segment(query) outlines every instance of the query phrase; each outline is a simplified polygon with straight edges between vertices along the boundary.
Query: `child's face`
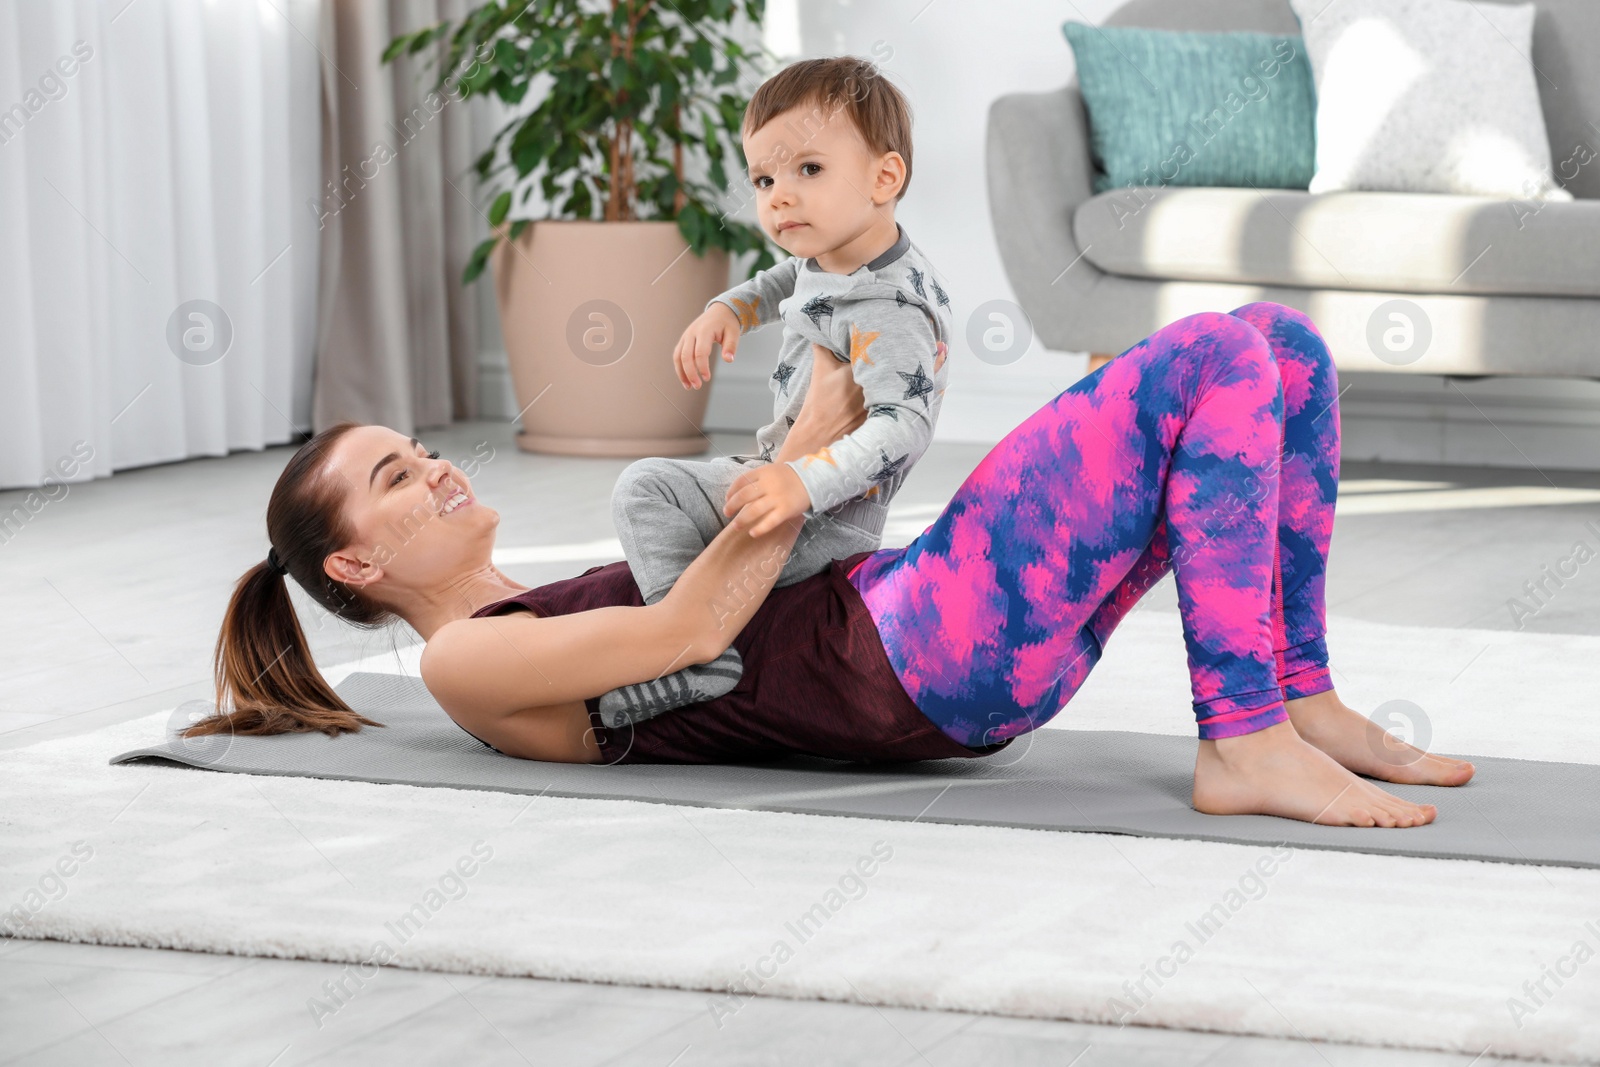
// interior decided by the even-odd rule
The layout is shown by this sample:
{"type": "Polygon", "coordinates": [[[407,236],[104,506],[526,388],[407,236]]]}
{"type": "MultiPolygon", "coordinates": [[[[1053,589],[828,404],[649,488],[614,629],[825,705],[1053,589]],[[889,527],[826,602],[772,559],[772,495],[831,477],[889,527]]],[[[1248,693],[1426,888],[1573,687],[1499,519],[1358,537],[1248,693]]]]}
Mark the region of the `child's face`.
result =
{"type": "Polygon", "coordinates": [[[898,151],[875,156],[843,110],[830,111],[823,104],[807,104],[785,111],[742,140],[757,201],[759,223],[767,234],[791,255],[808,258],[828,253],[857,238],[876,223],[893,220],[893,201],[904,180],[904,162],[898,151]]]}

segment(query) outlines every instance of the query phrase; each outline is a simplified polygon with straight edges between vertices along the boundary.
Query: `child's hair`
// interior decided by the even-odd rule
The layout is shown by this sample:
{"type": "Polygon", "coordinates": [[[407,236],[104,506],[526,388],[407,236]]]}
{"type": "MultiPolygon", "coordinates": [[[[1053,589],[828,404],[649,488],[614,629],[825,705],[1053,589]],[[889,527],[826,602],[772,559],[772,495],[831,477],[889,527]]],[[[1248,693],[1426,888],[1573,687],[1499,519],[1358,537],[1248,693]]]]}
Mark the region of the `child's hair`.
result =
{"type": "Polygon", "coordinates": [[[912,112],[908,101],[871,61],[850,56],[800,60],[779,71],[757,88],[746,109],[743,125],[745,134],[756,132],[775,117],[795,107],[810,104],[817,113],[814,125],[808,115],[803,133],[807,135],[842,111],[851,121],[871,151],[879,155],[892,151],[899,153],[905,163],[905,178],[895,200],[905,197],[912,174],[912,112]]]}

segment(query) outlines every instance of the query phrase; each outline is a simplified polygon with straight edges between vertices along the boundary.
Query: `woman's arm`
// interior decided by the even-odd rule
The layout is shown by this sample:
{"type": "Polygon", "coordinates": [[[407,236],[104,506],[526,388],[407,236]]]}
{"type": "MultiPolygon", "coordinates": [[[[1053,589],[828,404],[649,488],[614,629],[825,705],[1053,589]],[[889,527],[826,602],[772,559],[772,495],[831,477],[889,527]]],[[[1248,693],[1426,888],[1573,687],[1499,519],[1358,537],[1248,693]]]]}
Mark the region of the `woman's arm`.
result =
{"type": "MultiPolygon", "coordinates": [[[[761,544],[786,527],[792,532],[783,543],[783,555],[762,554],[753,562],[763,573],[748,575],[739,570],[721,570],[714,566],[691,579],[692,565],[669,591],[666,600],[678,593],[690,610],[710,617],[715,627],[708,661],[724,652],[764,601],[783,566],[805,519],[798,515],[759,536],[752,533],[742,539],[761,544]]],[[[863,394],[846,363],[841,363],[826,347],[813,344],[813,374],[802,407],[777,456],[781,463],[788,452],[802,456],[820,449],[850,433],[865,421],[863,394]]],[[[758,517],[752,520],[740,508],[746,497],[743,487],[756,477],[757,467],[735,479],[728,491],[724,510],[732,512],[728,525],[706,550],[707,555],[732,531],[749,531],[762,520],[758,517]]]]}
{"type": "Polygon", "coordinates": [[[856,381],[848,363],[843,363],[826,347],[813,343],[813,372],[801,410],[774,459],[774,463],[783,463],[818,451],[859,428],[866,419],[864,392],[856,381]]]}
{"type": "Polygon", "coordinates": [[[588,719],[582,700],[631,683],[649,680],[719,656],[769,593],[804,522],[796,518],[757,538],[729,525],[686,570],[664,599],[646,606],[608,606],[545,618],[526,611],[453,621],[439,628],[426,644],[419,666],[424,683],[443,709],[463,727],[511,756],[582,763],[589,758],[588,719]]]}
{"type": "MultiPolygon", "coordinates": [[[[534,717],[627,684],[652,679],[694,663],[710,662],[729,646],[772,589],[804,522],[799,517],[753,537],[745,524],[732,520],[680,577],[664,599],[646,606],[611,606],[546,618],[526,612],[449,622],[431,635],[420,664],[426,686],[453,718],[472,731],[506,738],[509,717],[534,717]]],[[[820,347],[815,354],[813,384],[790,435],[801,448],[818,449],[859,424],[866,416],[848,368],[820,347]]]]}

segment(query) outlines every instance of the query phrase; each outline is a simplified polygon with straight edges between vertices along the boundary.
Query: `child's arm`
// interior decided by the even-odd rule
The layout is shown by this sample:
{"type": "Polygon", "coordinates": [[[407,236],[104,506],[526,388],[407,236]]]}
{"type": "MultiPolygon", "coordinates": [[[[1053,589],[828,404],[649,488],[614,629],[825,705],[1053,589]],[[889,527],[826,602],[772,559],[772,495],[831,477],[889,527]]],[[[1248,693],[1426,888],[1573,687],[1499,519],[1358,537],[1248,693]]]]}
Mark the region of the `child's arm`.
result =
{"type": "Polygon", "coordinates": [[[891,297],[848,294],[835,299],[830,330],[838,353],[849,353],[852,374],[866,398],[868,417],[858,429],[820,450],[787,462],[803,482],[811,501],[808,519],[866,493],[909,463],[917,462],[931,442],[934,428],[933,403],[944,379],[945,346],[937,335],[929,312],[916,302],[900,302],[891,297]]]}
{"type": "Polygon", "coordinates": [[[779,320],[779,303],[793,294],[797,268],[802,261],[797,257],[791,257],[709,300],[701,315],[685,329],[673,353],[673,362],[681,384],[697,389],[710,380],[712,344],[720,344],[724,363],[732,361],[742,334],[763,325],[779,320]]]}
{"type": "Polygon", "coordinates": [[[708,302],[706,308],[719,301],[727,305],[739,316],[741,332],[747,332],[760,326],[780,320],[778,304],[793,294],[797,270],[803,261],[801,257],[791,256],[768,269],[758,272],[749,280],[731,288],[708,302]]]}

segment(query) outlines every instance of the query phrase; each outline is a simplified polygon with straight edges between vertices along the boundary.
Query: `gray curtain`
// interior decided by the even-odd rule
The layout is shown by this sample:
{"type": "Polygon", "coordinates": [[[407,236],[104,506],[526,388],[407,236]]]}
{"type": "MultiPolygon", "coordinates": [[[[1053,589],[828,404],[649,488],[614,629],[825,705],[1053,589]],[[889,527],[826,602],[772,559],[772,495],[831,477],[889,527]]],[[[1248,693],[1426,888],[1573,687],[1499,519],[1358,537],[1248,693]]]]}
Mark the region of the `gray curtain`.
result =
{"type": "Polygon", "coordinates": [[[391,38],[447,18],[457,19],[472,5],[466,0],[322,0],[318,48],[322,54],[323,143],[321,200],[315,209],[321,221],[321,277],[312,422],[317,432],[342,419],[383,424],[405,434],[477,416],[477,332],[473,297],[458,281],[474,243],[489,233],[470,166],[474,157],[471,112],[485,101],[452,99],[442,91],[428,99],[438,74],[437,62],[425,69],[422,54],[381,65],[380,57],[391,38]]]}

